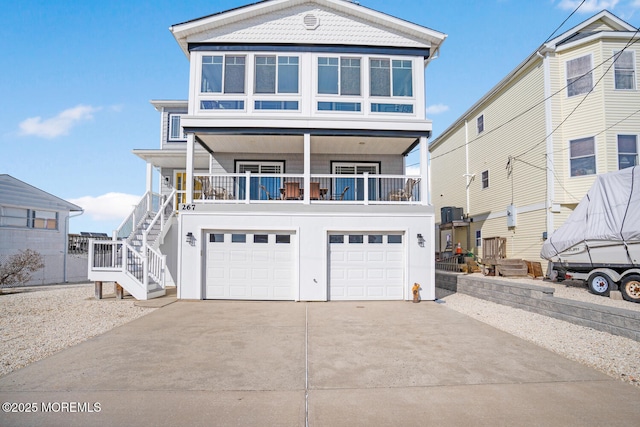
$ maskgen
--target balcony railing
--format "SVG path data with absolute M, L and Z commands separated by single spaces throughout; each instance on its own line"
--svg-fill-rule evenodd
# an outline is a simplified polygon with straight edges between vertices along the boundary
M 302 174 L 275 174 L 234 173 L 230 174 L 194 174 L 193 203 L 282 203 L 286 202 L 301 203 L 305 200 L 305 180 Z M 384 175 L 363 173 L 355 175 L 337 174 L 311 174 L 309 185 L 309 199 L 311 203 L 391 204 L 397 203 L 418 204 L 422 202 L 419 177 L 406 175 Z

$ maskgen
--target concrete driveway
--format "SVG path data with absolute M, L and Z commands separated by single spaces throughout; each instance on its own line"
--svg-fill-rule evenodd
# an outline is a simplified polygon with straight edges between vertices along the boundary
M 94 425 L 129 426 L 315 426 L 444 426 L 448 425 L 499 426 L 528 425 L 563 426 L 640 425 L 640 390 L 462 315 L 433 302 L 340 302 L 323 303 L 179 301 L 123 326 L 0 378 L 0 401 L 15 404 L 0 411 L 0 425 L 90 426 Z M 32 413 L 3 412 L 7 409 Z

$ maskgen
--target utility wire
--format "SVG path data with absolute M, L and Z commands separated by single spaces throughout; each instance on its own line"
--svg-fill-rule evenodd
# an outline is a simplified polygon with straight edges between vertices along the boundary
M 475 138 L 457 147 L 455 147 L 447 151 L 436 156 L 431 157 L 432 160 L 439 158 L 463 148 L 468 145 L 479 140 L 488 135 L 500 129 L 526 114 L 553 97 L 564 91 L 569 85 L 569 83 L 563 87 L 542 100 L 534 104 L 529 108 L 525 110 L 503 123 L 491 129 L 484 132 Z M 580 78 L 594 71 L 604 65 L 616 55 L 611 56 L 584 74 Z M 640 41 L 640 38 L 626 45 L 621 51 L 620 50 L 617 54 L 625 50 L 632 45 Z M 547 139 L 551 135 L 547 135 L 544 140 L 543 140 L 535 146 L 539 145 Z M 640 29 L 637 29 L 631 39 L 633 39 Z M 558 129 L 554 129 L 554 131 Z
M 585 2 L 587 0 L 583 0 L 566 19 L 553 31 L 545 41 L 543 44 L 546 44 L 555 34 L 568 20 L 572 17 Z

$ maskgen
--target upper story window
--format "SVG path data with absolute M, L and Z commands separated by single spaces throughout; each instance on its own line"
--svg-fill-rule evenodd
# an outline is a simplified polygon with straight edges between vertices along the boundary
M 630 90 L 635 89 L 635 56 L 633 51 L 626 50 L 617 52 L 614 55 L 615 62 L 614 65 L 614 69 L 615 89 Z
M 484 130 L 484 115 L 480 115 L 477 119 L 477 133 L 479 134 L 483 132 Z
M 169 126 L 168 141 L 182 141 L 186 140 L 186 135 L 184 135 L 183 131 L 180 125 L 181 115 L 179 114 L 169 114 Z
M 361 95 L 361 62 L 360 58 L 318 57 L 318 94 Z
M 591 175 L 596 173 L 595 142 L 595 140 L 592 136 L 587 138 L 583 138 L 570 141 L 570 172 L 572 177 L 574 176 Z
M 622 169 L 638 165 L 638 154 L 637 135 L 618 135 L 618 151 L 619 169 Z
M 299 90 L 299 58 L 294 56 L 277 56 L 256 56 L 255 61 L 255 93 L 260 94 L 274 94 L 278 93 L 283 94 L 297 94 Z
M 490 171 L 486 170 L 482 172 L 481 177 L 481 188 L 484 189 L 485 189 L 489 187 L 489 172 Z
M 245 93 L 245 64 L 246 58 L 243 56 L 235 56 L 231 55 L 221 56 L 212 56 L 206 55 L 202 57 L 202 67 L 201 92 L 206 93 L 222 93 L 241 94 Z
M 592 90 L 593 84 L 592 56 L 589 54 L 566 62 L 567 94 L 570 97 L 588 93 Z
M 370 92 L 371 96 L 413 96 L 413 87 L 412 62 L 407 60 L 371 59 L 370 64 Z

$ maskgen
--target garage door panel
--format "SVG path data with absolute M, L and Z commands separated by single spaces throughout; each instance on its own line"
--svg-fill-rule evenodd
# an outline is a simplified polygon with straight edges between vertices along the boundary
M 230 255 L 229 260 L 231 262 L 246 262 L 247 260 L 247 254 L 245 251 L 233 250 L 232 250 L 229 255 Z
M 329 238 L 329 259 L 328 273 L 329 279 L 329 298 L 335 300 L 361 300 L 365 299 L 380 300 L 404 299 L 404 252 L 403 235 L 396 232 L 390 244 L 389 237 L 378 232 L 370 234 L 359 232 L 354 234 L 336 234 Z M 351 239 L 347 236 L 362 235 L 362 239 Z
M 367 255 L 367 261 L 370 262 L 380 262 L 384 261 L 385 257 L 385 253 L 382 251 L 377 251 L 373 252 L 368 252 Z
M 276 300 L 295 300 L 294 288 L 296 262 L 293 255 L 295 234 L 290 232 L 263 232 L 257 233 L 238 231 L 217 231 L 208 235 L 206 248 L 205 287 L 205 298 L 220 299 Z M 232 234 L 236 236 L 232 243 Z M 282 234 L 289 235 L 283 239 Z
M 347 255 L 347 260 L 350 262 L 359 262 L 364 261 L 365 257 L 364 253 L 359 251 L 357 252 L 348 252 Z

